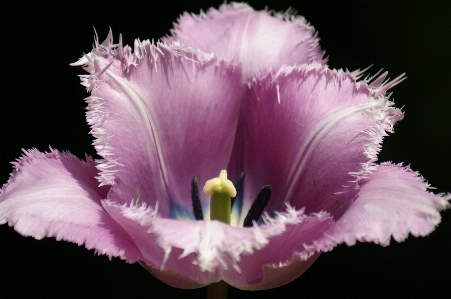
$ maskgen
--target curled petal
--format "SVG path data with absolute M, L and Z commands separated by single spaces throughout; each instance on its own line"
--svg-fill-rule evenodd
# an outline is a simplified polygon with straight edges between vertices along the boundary
M 266 289 L 290 282 L 308 268 L 323 248 L 316 243 L 316 239 L 320 239 L 333 222 L 329 214 L 304 215 L 303 210 L 296 210 L 289 206 L 286 212 L 277 214 L 274 219 L 265 218 L 265 224 L 246 228 L 235 227 L 216 221 L 186 221 L 160 218 L 157 209 L 144 206 L 121 206 L 106 200 L 103 205 L 110 215 L 127 230 L 142 252 L 144 259 L 143 265 L 155 276 L 172 286 L 186 288 L 196 288 L 222 279 L 236 287 L 246 289 Z M 294 268 L 290 264 L 294 262 L 301 268 Z M 332 246 L 327 243 L 321 246 Z M 281 275 L 286 272 L 290 275 Z
M 219 171 L 225 168 L 230 157 L 237 124 L 241 93 L 241 74 L 239 69 L 203 53 L 175 42 L 169 44 L 159 43 L 155 45 L 149 41 L 136 41 L 133 53 L 130 48 L 112 44 L 112 38 L 108 37 L 106 41 L 99 45 L 78 64 L 84 63 L 90 75 L 82 77 L 82 81 L 93 94 L 88 99 L 88 121 L 92 128 L 92 133 L 96 138 L 94 143 L 97 151 L 105 159 L 98 167 L 102 171 L 100 179 L 103 184 L 114 185 L 108 197 L 117 203 L 144 202 L 154 207 L 159 200 L 161 214 L 167 217 L 177 218 L 176 211 L 188 211 L 184 217 L 192 218 L 190 199 L 190 181 L 195 174 L 202 183 L 215 176 Z M 204 202 L 207 198 L 203 193 L 200 199 Z
M 66 240 L 80 245 L 84 244 L 89 249 L 96 249 L 97 253 L 107 255 L 111 257 L 117 256 L 130 262 L 135 262 L 143 258 L 130 236 L 105 212 L 100 203 L 101 198 L 106 196 L 109 187 L 97 188 L 98 182 L 94 177 L 97 172 L 95 165 L 91 158 L 87 156 L 87 162 L 80 161 L 70 153 L 61 153 L 52 149 L 50 153 L 41 153 L 34 149 L 26 152 L 24 156 L 14 163 L 15 169 L 8 183 L 4 186 L 0 195 L 0 224 L 7 223 L 24 236 L 32 236 L 37 239 L 45 237 L 54 237 L 58 240 Z
M 294 255 L 292 260 L 284 264 L 274 265 L 266 265 L 262 266 L 263 272 L 263 278 L 258 278 L 257 280 L 245 285 L 235 284 L 234 286 L 240 289 L 247 290 L 265 290 L 282 286 L 294 280 L 300 276 L 314 263 L 321 253 L 314 253 L 311 257 L 306 260 L 302 260 L 296 255 Z M 258 270 L 260 273 L 260 268 Z
M 263 185 L 271 185 L 273 191 L 272 198 L 265 211 L 281 210 L 285 201 L 298 208 L 305 207 L 308 214 L 328 211 L 336 220 L 343 214 L 358 192 L 358 183 L 374 167 L 383 137 L 392 131 L 393 124 L 404 116 L 401 111 L 391 107 L 392 104 L 380 89 L 386 86 L 370 87 L 367 81 L 357 81 L 357 74 L 347 72 L 331 70 L 319 64 L 313 63 L 297 67 L 282 67 L 279 71 L 258 77 L 251 83 L 242 109 L 243 117 L 239 130 L 243 130 L 246 144 L 244 156 L 253 158 L 244 160 L 244 169 L 248 172 L 247 187 L 244 198 L 243 211 L 248 210 L 251 203 L 248 199 L 253 197 Z M 396 78 L 388 87 L 392 86 L 402 78 Z
M 319 43 L 314 28 L 307 23 L 303 17 L 291 15 L 289 11 L 285 14 L 275 13 L 268 13 L 268 11 L 255 11 L 246 4 L 231 3 L 222 5 L 218 10 L 212 8 L 206 13 L 202 13 L 198 16 L 186 13 L 181 16 L 172 32 L 174 39 L 208 53 L 213 53 L 217 56 L 228 61 L 232 61 L 236 64 L 241 63 L 243 68 L 243 79 L 247 79 L 254 73 L 262 69 L 273 67 L 277 68 L 284 64 L 301 64 L 315 61 L 324 63 L 323 54 L 319 49 Z
M 416 237 L 425 236 L 433 231 L 441 219 L 439 211 L 450 207 L 449 201 L 451 196 L 441 196 L 433 194 L 427 191 L 428 186 L 421 177 L 410 169 L 388 163 L 382 163 L 369 176 L 362 181 L 362 186 L 358 197 L 350 206 L 347 211 L 326 234 L 337 243 L 345 243 L 353 246 L 357 241 L 372 242 L 387 246 L 392 238 L 399 242 L 405 240 L 409 233 Z
M 174 248 L 163 238 L 172 238 L 179 242 L 187 241 L 188 244 L 193 244 L 199 237 L 195 235 L 199 228 L 205 221 L 189 221 L 166 219 L 158 217 L 158 208 L 154 209 L 145 205 L 128 207 L 122 204 L 122 206 L 110 201 L 104 201 L 103 206 L 108 212 L 130 235 L 142 252 L 143 258 L 140 263 L 156 277 L 168 284 L 175 287 L 192 289 L 202 287 L 211 283 L 217 281 L 217 274 L 212 272 L 199 272 L 199 266 L 192 264 L 196 258 L 194 253 L 183 258 L 178 258 L 182 255 L 183 250 L 179 248 Z M 171 233 L 171 235 L 162 236 L 162 229 L 166 233 Z
M 246 269 L 239 276 L 234 273 L 230 272 L 225 273 L 227 282 L 237 288 L 251 290 L 262 290 L 277 287 L 288 283 L 301 275 L 316 259 L 321 251 L 323 251 L 336 244 L 331 240 L 323 240 L 323 232 L 327 230 L 333 223 L 332 217 L 326 213 L 309 215 L 303 214 L 303 210 L 297 211 L 288 205 L 287 211 L 278 215 L 273 219 L 266 219 L 265 224 L 261 225 L 260 229 L 269 235 L 267 231 L 276 230 L 282 230 L 282 232 L 268 237 L 268 244 L 259 250 L 255 250 L 252 255 L 242 255 L 238 266 L 242 269 Z M 322 240 L 322 244 L 318 244 L 317 240 Z M 297 222 L 292 220 L 297 218 Z

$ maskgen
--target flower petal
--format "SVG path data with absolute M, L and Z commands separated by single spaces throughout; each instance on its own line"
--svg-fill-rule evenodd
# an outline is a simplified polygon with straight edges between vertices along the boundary
M 181 16 L 172 32 L 175 39 L 179 40 L 183 43 L 208 53 L 212 52 L 219 57 L 236 64 L 241 62 L 243 69 L 243 79 L 247 80 L 252 74 L 262 69 L 273 67 L 277 68 L 285 64 L 301 64 L 316 61 L 325 63 L 324 53 L 319 51 L 319 43 L 314 28 L 307 23 L 303 17 L 292 15 L 288 12 L 284 14 L 261 11 L 256 12 L 247 4 L 232 3 L 220 5 L 219 10 L 211 8 L 206 14 L 202 13 L 198 16 L 186 13 Z
M 240 289 L 245 290 L 265 290 L 282 286 L 291 282 L 300 276 L 314 263 L 321 253 L 314 253 L 311 257 L 306 260 L 302 260 L 296 255 L 294 255 L 292 260 L 284 264 L 274 265 L 265 265 L 261 267 L 263 271 L 263 279 L 259 278 L 257 280 L 243 286 L 236 284 L 234 286 Z M 260 272 L 260 269 L 257 270 Z
M 285 201 L 297 208 L 305 207 L 307 214 L 326 211 L 336 219 L 341 216 L 358 192 L 357 183 L 374 166 L 382 139 L 392 128 L 393 124 L 404 116 L 400 110 L 389 107 L 393 104 L 384 96 L 383 91 L 397 83 L 400 77 L 385 85 L 372 87 L 365 81 L 357 82 L 357 73 L 330 70 L 324 66 L 314 63 L 298 67 L 282 67 L 278 73 L 272 73 L 256 78 L 251 85 L 242 109 L 243 118 L 239 129 L 244 131 L 246 144 L 245 149 L 244 169 L 248 172 L 243 205 L 243 211 L 248 211 L 252 200 L 263 185 L 272 185 L 273 195 L 265 211 L 281 210 Z
M 283 231 L 268 237 L 268 244 L 262 248 L 254 251 L 252 255 L 242 255 L 238 265 L 243 271 L 238 275 L 229 271 L 225 273 L 227 282 L 237 288 L 251 290 L 263 290 L 277 287 L 288 283 L 295 279 L 304 273 L 317 258 L 320 252 L 336 245 L 332 240 L 323 240 L 324 236 L 323 232 L 330 228 L 333 223 L 332 217 L 326 213 L 307 216 L 302 214 L 303 210 L 297 211 L 288 206 L 287 212 L 278 215 L 275 219 L 267 220 L 265 224 L 259 227 L 266 234 L 271 230 L 276 230 L 284 226 Z M 297 214 L 297 221 L 288 220 Z M 320 244 L 316 240 L 321 240 L 324 242 Z
M 164 282 L 176 287 L 185 288 L 197 288 L 223 279 L 233 286 L 245 289 L 265 289 L 286 284 L 303 273 L 317 257 L 317 253 L 336 245 L 331 241 L 317 245 L 316 240 L 324 237 L 323 233 L 332 225 L 332 218 L 327 213 L 306 216 L 302 210 L 296 210 L 288 206 L 287 211 L 276 215 L 273 219 L 266 218 L 264 225 L 245 228 L 235 227 L 216 221 L 186 221 L 160 218 L 157 210 L 146 206 L 121 206 L 106 200 L 103 205 L 108 212 L 130 234 L 144 256 L 143 266 Z M 294 263 L 300 267 L 293 268 L 290 263 Z
M 135 41 L 134 53 L 129 46 L 113 45 L 111 34 L 101 45 L 97 44 L 93 52 L 83 58 L 78 64 L 85 64 L 85 68 L 92 74 L 82 77 L 83 82 L 92 92 L 89 102 L 88 121 L 91 125 L 97 151 L 106 160 L 100 166 L 102 183 L 114 185 L 108 197 L 118 203 L 129 203 L 133 200 L 145 202 L 152 206 L 159 202 L 159 212 L 166 217 L 180 217 L 171 215 L 182 211 L 184 217 L 192 218 L 190 195 L 190 185 L 193 176 L 197 176 L 201 183 L 216 176 L 218 172 L 226 167 L 231 154 L 239 114 L 241 91 L 241 75 L 240 71 L 224 62 L 193 49 L 176 43 L 155 45 L 149 41 Z M 204 202 L 208 197 L 201 193 L 201 198 Z
M 95 248 L 97 253 L 120 257 L 130 262 L 135 262 L 142 258 L 140 253 L 133 241 L 125 231 L 105 212 L 100 203 L 101 198 L 106 196 L 109 187 L 97 188 L 98 182 L 94 177 L 97 173 L 94 162 L 88 156 L 86 164 L 69 153 L 60 153 L 52 149 L 50 153 L 41 153 L 36 150 L 24 151 L 25 155 L 14 163 L 15 169 L 8 183 L 4 186 L 0 195 L 0 224 L 7 223 L 24 236 L 32 236 L 37 239 L 45 237 L 54 237 L 58 240 L 64 240 L 73 242 L 79 245 L 83 244 L 89 249 Z
M 173 240 L 178 244 L 186 242 L 188 247 L 189 245 L 197 246 L 201 245 L 194 243 L 200 238 L 197 234 L 200 228 L 206 221 L 193 221 L 166 219 L 158 217 L 158 211 L 145 205 L 129 207 L 117 205 L 116 203 L 109 201 L 104 201 L 103 206 L 114 219 L 130 234 L 134 241 L 141 250 L 143 257 L 141 264 L 144 267 L 156 277 L 168 284 L 175 287 L 189 289 L 202 287 L 211 283 L 217 281 L 217 274 L 210 272 L 199 272 L 199 266 L 192 264 L 195 259 L 195 253 L 181 259 L 180 257 L 184 251 L 179 248 L 173 248 L 166 239 Z
M 353 245 L 358 241 L 372 242 L 387 246 L 392 238 L 399 242 L 405 240 L 410 232 L 414 236 L 425 236 L 434 230 L 441 220 L 439 211 L 451 207 L 449 203 L 451 196 L 438 196 L 427 191 L 428 186 L 420 175 L 410 169 L 388 163 L 382 163 L 366 179 L 362 180 L 361 189 L 357 198 L 349 207 L 347 211 L 327 233 L 328 237 L 333 239 L 337 243 L 345 243 L 349 246 Z

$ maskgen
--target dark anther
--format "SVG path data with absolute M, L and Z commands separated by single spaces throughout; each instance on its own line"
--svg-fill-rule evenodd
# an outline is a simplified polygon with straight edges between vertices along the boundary
M 203 215 L 202 208 L 199 195 L 198 181 L 196 177 L 194 176 L 192 180 L 191 187 L 191 197 L 192 201 L 194 218 L 197 220 L 204 220 Z
M 233 203 L 234 205 L 235 200 L 239 193 L 243 185 L 244 179 L 246 175 L 245 172 L 242 172 L 239 177 L 238 180 L 235 185 L 236 192 L 237 192 L 235 197 L 231 197 L 231 208 L 233 208 Z
M 258 194 L 251 207 L 244 221 L 243 226 L 244 227 L 250 227 L 253 225 L 253 221 L 258 221 L 270 199 L 272 192 L 270 185 L 265 185 Z

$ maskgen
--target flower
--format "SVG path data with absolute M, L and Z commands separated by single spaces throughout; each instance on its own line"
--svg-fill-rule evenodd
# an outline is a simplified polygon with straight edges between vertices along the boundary
M 402 79 L 383 84 L 386 73 L 373 80 L 358 80 L 360 74 L 331 70 L 325 65 L 313 29 L 300 18 L 255 12 L 245 5 L 231 4 L 199 17 L 184 15 L 170 37 L 155 45 L 148 41 L 135 41 L 134 50 L 112 42 L 112 34 L 79 62 L 90 74 L 82 77 L 82 83 L 93 93 L 88 99 L 88 120 L 95 138 L 95 147 L 104 160 L 96 163 L 88 157 L 85 164 L 69 153 L 28 151 L 16 164 L 14 173 L 0 196 L 0 223 L 7 222 L 22 234 L 39 238 L 50 236 L 95 248 L 98 253 L 120 257 L 130 262 L 138 261 L 153 274 L 171 285 L 189 288 L 201 286 L 222 278 L 230 284 L 243 289 L 269 288 L 283 284 L 302 274 L 322 252 L 330 250 L 338 243 L 354 244 L 358 240 L 386 244 L 391 238 L 401 242 L 409 232 L 416 236 L 428 234 L 440 220 L 439 210 L 447 207 L 449 197 L 440 197 L 427 192 L 427 186 L 417 174 L 406 168 L 390 164 L 376 165 L 375 160 L 382 139 L 403 114 L 392 106 L 385 92 Z M 231 226 L 215 221 L 193 221 L 190 192 L 191 179 L 195 174 L 202 183 L 216 176 L 220 169 L 227 169 L 231 178 L 236 178 L 243 169 L 247 174 L 243 191 L 234 206 Z M 265 185 L 271 185 L 273 192 L 260 225 L 247 228 L 240 227 L 257 193 Z M 204 216 L 208 217 L 208 196 L 201 194 Z M 276 32 L 267 39 L 269 30 Z

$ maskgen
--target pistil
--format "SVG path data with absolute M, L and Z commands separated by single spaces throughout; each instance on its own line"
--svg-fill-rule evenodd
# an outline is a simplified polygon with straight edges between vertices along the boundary
M 203 189 L 204 193 L 211 196 L 210 207 L 210 220 L 217 220 L 229 224 L 231 220 L 231 214 L 232 202 L 231 198 L 235 198 L 237 194 L 237 190 L 231 181 L 227 179 L 227 174 L 226 170 L 222 170 L 218 177 L 207 181 Z M 207 295 L 209 299 L 227 298 L 227 285 L 224 281 L 220 281 L 209 285 Z M 244 175 L 240 183 L 241 186 Z
M 207 181 L 203 189 L 204 193 L 211 196 L 210 207 L 210 220 L 216 220 L 221 221 L 225 223 L 230 224 L 231 216 L 231 211 L 232 203 L 231 198 L 236 196 L 237 192 L 235 186 L 231 181 L 227 179 L 227 174 L 226 170 L 222 170 L 217 178 L 212 179 Z
M 204 193 L 211 196 L 210 207 L 210 220 L 217 220 L 229 224 L 231 223 L 231 212 L 235 199 L 242 188 L 245 176 L 244 172 L 241 173 L 235 185 L 228 179 L 226 170 L 222 170 L 219 175 L 219 177 L 207 181 L 203 189 Z M 251 227 L 254 222 L 258 222 L 271 197 L 272 191 L 271 186 L 265 185 L 258 194 L 246 216 L 243 223 L 243 227 Z M 204 220 L 199 194 L 198 181 L 194 176 L 191 185 L 191 195 L 194 218 L 197 220 Z

